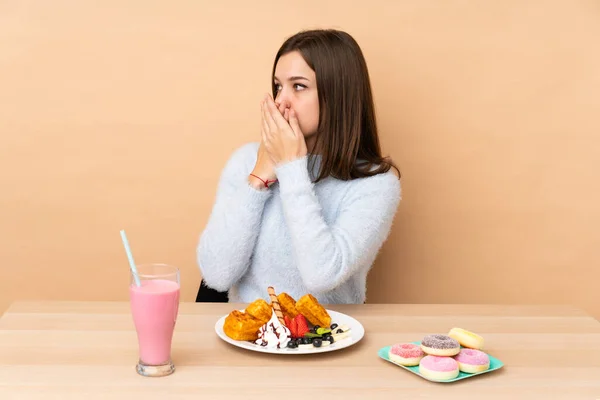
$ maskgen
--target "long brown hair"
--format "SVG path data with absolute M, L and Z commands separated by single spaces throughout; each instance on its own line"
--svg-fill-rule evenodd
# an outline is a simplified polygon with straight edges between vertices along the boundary
M 393 167 L 400 178 L 400 171 L 390 159 L 382 156 L 378 134 L 374 105 L 369 75 L 365 59 L 357 42 L 346 32 L 330 29 L 320 29 L 302 31 L 290 37 L 282 44 L 275 57 L 272 74 L 273 96 L 277 96 L 274 81 L 275 68 L 280 57 L 292 51 L 298 51 L 316 75 L 319 106 L 319 121 L 314 148 L 309 151 L 322 157 L 319 173 L 315 183 L 328 176 L 343 180 L 372 176 L 387 172 Z

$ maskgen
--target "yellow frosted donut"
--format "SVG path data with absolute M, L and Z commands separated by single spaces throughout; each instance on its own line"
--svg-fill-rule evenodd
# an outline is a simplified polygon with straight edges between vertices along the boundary
M 459 342 L 461 346 L 473 349 L 482 350 L 484 346 L 484 340 L 481 336 L 474 333 L 461 328 L 456 327 L 451 329 L 448 335 Z

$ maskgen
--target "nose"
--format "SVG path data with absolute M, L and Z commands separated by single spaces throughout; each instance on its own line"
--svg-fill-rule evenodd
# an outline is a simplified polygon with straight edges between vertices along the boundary
M 292 104 L 291 100 L 291 96 L 288 94 L 288 90 L 284 88 L 282 88 L 277 94 L 275 101 L 278 106 L 283 106 L 283 108 L 290 108 Z

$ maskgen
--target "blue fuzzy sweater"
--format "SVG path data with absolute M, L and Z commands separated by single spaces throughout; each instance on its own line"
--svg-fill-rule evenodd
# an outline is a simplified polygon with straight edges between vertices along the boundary
M 203 278 L 208 286 L 220 291 L 229 291 L 230 302 L 250 303 L 260 297 L 269 301 L 267 286 L 273 286 L 278 293 L 286 292 L 296 299 L 309 292 L 324 304 L 349 303 L 363 303 L 366 299 L 366 281 L 367 275 L 382 245 L 388 236 L 401 196 L 400 180 L 393 172 L 348 181 L 344 181 L 329 177 L 315 184 L 312 180 L 319 168 L 318 157 L 314 168 L 309 168 L 307 156 L 281 165 L 276 170 L 278 182 L 266 190 L 257 190 L 249 185 L 248 176 L 255 165 L 259 143 L 249 143 L 236 150 L 225 166 L 218 187 L 214 207 L 197 246 L 197 259 Z

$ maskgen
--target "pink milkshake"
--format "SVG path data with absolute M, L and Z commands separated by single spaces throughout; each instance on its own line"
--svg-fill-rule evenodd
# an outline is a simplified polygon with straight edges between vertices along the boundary
M 152 265 L 138 267 L 141 286 L 137 286 L 135 282 L 131 283 L 129 289 L 131 310 L 138 338 L 139 352 L 139 362 L 137 367 L 138 373 L 147 376 L 161 376 L 171 374 L 174 370 L 174 366 L 171 360 L 171 346 L 173 334 L 178 312 L 180 294 L 179 273 L 173 266 L 171 275 L 164 269 L 170 266 Z

